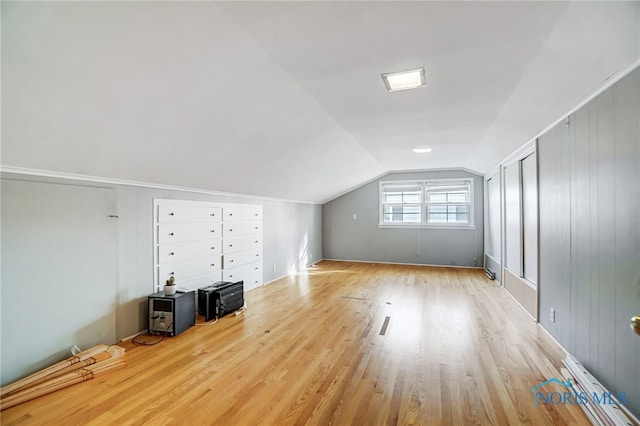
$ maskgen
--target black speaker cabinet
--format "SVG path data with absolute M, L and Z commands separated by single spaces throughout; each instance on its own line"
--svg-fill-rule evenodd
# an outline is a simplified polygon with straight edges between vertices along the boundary
M 154 293 L 148 297 L 149 327 L 149 332 L 153 334 L 166 333 L 171 336 L 176 336 L 195 324 L 195 292 L 191 291 L 167 296 L 162 292 Z

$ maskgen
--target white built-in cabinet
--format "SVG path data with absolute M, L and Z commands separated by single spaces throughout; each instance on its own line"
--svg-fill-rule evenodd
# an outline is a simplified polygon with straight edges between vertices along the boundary
M 159 291 L 169 276 L 173 275 L 178 286 L 191 290 L 206 286 L 218 281 L 244 281 L 244 290 L 248 291 L 263 284 L 263 242 L 262 238 L 263 208 L 259 205 L 242 205 L 176 200 L 154 199 L 154 273 L 155 291 Z

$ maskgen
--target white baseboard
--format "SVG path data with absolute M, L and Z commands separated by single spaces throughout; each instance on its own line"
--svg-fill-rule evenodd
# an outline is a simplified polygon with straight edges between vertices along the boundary
M 481 266 L 474 267 L 473 266 L 451 265 L 425 264 L 396 262 L 378 261 L 351 260 L 341 259 L 323 259 L 321 260 L 340 262 L 364 263 L 377 264 L 403 265 L 414 266 L 440 267 L 447 268 L 475 269 L 481 270 L 485 269 Z

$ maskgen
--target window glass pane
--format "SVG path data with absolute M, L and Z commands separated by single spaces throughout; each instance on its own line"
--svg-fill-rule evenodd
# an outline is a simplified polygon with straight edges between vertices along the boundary
M 403 203 L 418 203 L 421 201 L 420 198 L 420 192 L 416 191 L 411 191 L 413 192 L 404 192 L 403 195 Z
M 401 205 L 399 206 L 383 205 L 383 218 L 384 222 L 395 223 L 415 223 L 421 221 L 421 209 L 420 205 Z
M 445 205 L 430 205 L 429 208 L 429 214 L 436 213 L 446 213 L 447 211 L 447 206 Z
M 447 194 L 445 193 L 429 193 L 429 202 L 446 202 L 447 200 Z
M 385 192 L 384 195 L 383 203 L 402 203 L 402 193 L 400 192 Z
M 447 220 L 447 214 L 445 213 L 434 213 L 436 214 L 431 214 L 430 213 L 428 222 L 435 223 L 446 222 Z
M 420 222 L 420 215 L 415 213 L 409 213 L 404 215 L 403 216 L 403 222 L 412 222 L 410 223 L 416 222 Z
M 457 203 L 462 203 L 467 202 L 467 193 L 465 192 L 451 192 L 453 193 L 448 193 L 448 202 Z

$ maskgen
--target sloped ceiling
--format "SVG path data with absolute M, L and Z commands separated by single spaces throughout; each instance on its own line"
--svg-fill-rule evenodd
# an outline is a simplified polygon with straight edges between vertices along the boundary
M 388 171 L 463 167 L 483 174 L 606 81 L 640 59 L 640 2 L 132 2 L 2 2 L 2 163 L 4 170 L 24 168 L 319 203 Z M 429 86 L 418 90 L 387 93 L 379 74 L 425 66 Z M 411 149 L 417 146 L 432 146 L 433 153 L 417 155 Z

